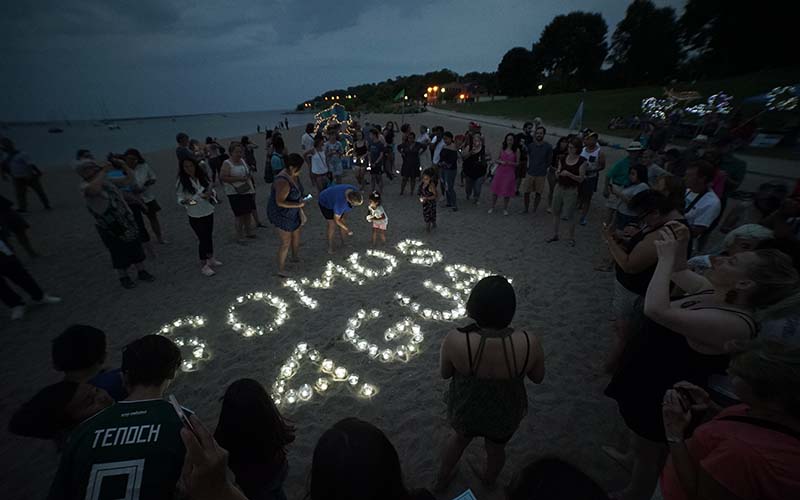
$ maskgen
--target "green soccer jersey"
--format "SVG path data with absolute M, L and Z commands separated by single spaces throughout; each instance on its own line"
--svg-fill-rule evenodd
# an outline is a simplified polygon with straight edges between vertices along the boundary
M 48 498 L 52 500 L 144 500 L 173 499 L 183 464 L 185 448 L 180 437 L 180 430 L 183 425 L 170 402 L 160 400 L 121 401 L 90 418 L 73 431 L 68 440 Z

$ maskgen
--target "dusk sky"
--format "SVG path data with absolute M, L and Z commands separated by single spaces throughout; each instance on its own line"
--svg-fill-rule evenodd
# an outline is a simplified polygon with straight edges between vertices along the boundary
M 576 10 L 601 12 L 609 26 L 609 37 L 630 2 L 623 0 L 439 0 L 391 2 L 296 0 L 238 0 L 234 2 L 155 0 L 28 0 L 4 4 L 1 29 L 0 121 L 101 118 L 105 107 L 110 117 L 143 116 L 293 108 L 296 103 L 330 89 L 445 68 L 464 74 L 469 71 L 494 71 L 506 50 L 516 46 L 530 47 L 554 16 Z M 657 6 L 672 5 L 680 12 L 685 0 L 655 0 Z

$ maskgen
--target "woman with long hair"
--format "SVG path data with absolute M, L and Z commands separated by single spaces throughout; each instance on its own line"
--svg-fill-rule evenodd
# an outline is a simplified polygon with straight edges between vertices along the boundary
M 321 436 L 314 450 L 307 498 L 313 500 L 434 500 L 433 496 L 425 490 L 409 491 L 405 486 L 399 458 L 396 449 L 382 431 L 370 423 L 351 417 L 337 422 Z
M 554 190 L 557 184 L 557 180 L 556 173 L 561 161 L 562 157 L 566 156 L 569 136 L 564 136 L 559 138 L 554 148 L 552 158 L 552 162 L 547 172 L 548 188 L 548 204 L 547 213 L 551 214 Z
M 757 309 L 769 306 L 796 292 L 798 284 L 798 274 L 788 256 L 774 249 L 745 252 L 729 257 L 714 257 L 711 271 L 704 277 L 687 270 L 686 258 L 690 229 L 675 222 L 668 222 L 660 231 L 655 244 L 658 256 L 658 263 L 648 286 L 644 302 L 645 319 L 638 333 L 630 338 L 625 347 L 619 366 L 605 392 L 617 402 L 620 413 L 631 433 L 634 464 L 630 484 L 617 496 L 625 500 L 650 499 L 667 453 L 662 407 L 664 393 L 679 381 L 687 381 L 698 386 L 707 387 L 710 376 L 724 373 L 728 364 L 730 341 L 746 341 L 756 336 L 757 328 L 754 314 Z M 688 294 L 671 301 L 670 292 L 672 282 Z
M 462 152 L 462 171 L 466 185 L 466 198 L 468 201 L 472 198 L 475 205 L 479 204 L 482 186 L 488 171 L 488 163 L 490 159 L 490 155 L 486 150 L 483 138 L 480 134 L 474 134 L 466 152 Z
M 213 218 L 215 206 L 218 202 L 213 185 L 205 171 L 196 160 L 187 157 L 183 159 L 177 177 L 176 188 L 178 204 L 186 209 L 190 224 L 198 239 L 199 244 L 198 251 L 202 274 L 209 277 L 216 274 L 213 267 L 222 266 L 221 262 L 214 258 L 213 241 Z
M 563 214 L 568 223 L 568 244 L 572 247 L 576 246 L 574 237 L 575 225 L 574 215 L 578 205 L 578 190 L 585 177 L 585 159 L 580 155 L 583 147 L 583 142 L 578 137 L 574 137 L 568 141 L 566 156 L 561 157 L 556 174 L 558 184 L 554 190 L 553 203 L 553 217 L 554 223 L 553 236 L 545 242 L 550 243 L 560 240 L 559 228 Z
M 256 209 L 255 202 L 255 192 L 252 181 L 249 168 L 243 159 L 244 149 L 240 143 L 234 142 L 229 145 L 230 158 L 225 161 L 222 166 L 220 178 L 224 185 L 224 189 L 235 217 L 235 227 L 237 238 L 237 242 L 241 244 L 247 241 L 243 238 L 256 238 L 250 223 L 252 212 Z
M 144 214 L 147 218 L 159 244 L 167 244 L 163 237 L 161 225 L 158 216 L 158 212 L 162 209 L 155 198 L 152 186 L 156 184 L 157 176 L 138 150 L 130 147 L 124 154 L 125 161 L 130 169 L 133 171 L 135 186 L 134 191 L 138 193 L 145 205 Z
M 508 209 L 509 202 L 511 197 L 515 196 L 516 190 L 516 170 L 519 158 L 518 147 L 515 134 L 509 133 L 505 136 L 501 151 L 498 157 L 497 166 L 491 186 L 492 196 L 492 204 L 487 213 L 493 213 L 499 195 L 504 198 L 503 212 L 505 216 L 509 216 Z
M 286 446 L 295 440 L 295 428 L 287 423 L 280 414 L 271 398 L 260 383 L 252 379 L 243 378 L 233 382 L 228 388 L 222 398 L 222 407 L 214 436 L 219 445 L 228 451 L 228 466 L 236 477 L 236 482 L 249 500 L 286 500 L 283 485 L 288 472 L 288 463 L 286 453 Z
M 280 240 L 277 257 L 278 261 L 278 275 L 282 277 L 288 277 L 285 268 L 287 257 L 291 248 L 291 262 L 299 262 L 300 231 L 306 220 L 306 216 L 303 210 L 305 203 L 305 192 L 299 177 L 302 169 L 304 160 L 300 155 L 294 153 L 289 155 L 286 168 L 278 173 L 273 183 L 267 207 L 267 216 L 271 223 L 276 227 Z

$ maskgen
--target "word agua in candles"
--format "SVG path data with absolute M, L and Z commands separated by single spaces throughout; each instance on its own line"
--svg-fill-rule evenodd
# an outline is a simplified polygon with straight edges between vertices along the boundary
M 357 311 L 356 315 L 349 319 L 343 336 L 344 340 L 354 346 L 357 351 L 366 353 L 370 358 L 379 360 L 383 362 L 391 362 L 397 360 L 406 362 L 420 351 L 420 344 L 425 340 L 419 325 L 415 324 L 410 318 L 403 318 L 384 332 L 384 341 L 389 342 L 401 337 L 408 337 L 408 342 L 393 348 L 372 343 L 358 334 L 359 329 L 363 327 L 366 322 L 377 318 L 382 314 L 376 308 L 368 312 L 362 309 Z
M 292 354 L 280 368 L 273 384 L 271 396 L 276 406 L 287 406 L 311 400 L 314 394 L 325 394 L 336 385 L 348 387 L 351 392 L 361 398 L 371 399 L 378 391 L 377 387 L 372 384 L 363 382 L 358 374 L 351 372 L 345 367 L 328 358 L 323 358 L 320 352 L 307 342 L 300 342 L 296 346 Z M 315 366 L 319 375 L 314 384 L 303 384 L 297 388 L 290 387 L 289 382 L 295 377 L 304 361 Z
M 406 239 L 397 244 L 396 247 L 400 253 L 409 257 L 409 261 L 413 264 L 419 265 L 430 266 L 443 260 L 443 256 L 440 251 L 432 250 L 425 248 L 426 244 L 418 240 Z
M 252 292 L 241 296 L 237 297 L 234 303 L 228 307 L 228 314 L 227 321 L 234 331 L 241 333 L 244 337 L 260 336 L 273 331 L 285 323 L 289 318 L 288 309 L 288 305 L 282 298 L 267 292 Z M 273 320 L 265 325 L 255 326 L 250 325 L 240 320 L 236 313 L 237 308 L 248 302 L 262 302 L 278 310 Z

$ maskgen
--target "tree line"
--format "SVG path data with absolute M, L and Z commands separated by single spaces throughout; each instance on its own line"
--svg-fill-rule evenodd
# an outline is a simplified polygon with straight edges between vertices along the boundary
M 800 58 L 795 51 L 794 18 L 778 0 L 688 0 L 680 17 L 672 7 L 658 7 L 650 0 L 633 0 L 608 41 L 608 26 L 601 13 L 578 11 L 556 16 L 545 28 L 530 48 L 516 46 L 505 53 L 495 72 L 473 72 L 461 75 L 447 69 L 419 75 L 401 76 L 382 82 L 329 91 L 312 99 L 316 101 L 356 94 L 355 107 L 374 108 L 391 101 L 402 88 L 411 96 L 422 96 L 430 82 L 444 83 L 454 81 L 476 83 L 487 93 L 514 97 L 536 95 L 540 84 L 544 92 L 549 93 L 667 83 L 673 80 L 695 80 L 739 75 L 764 69 L 797 65 Z

